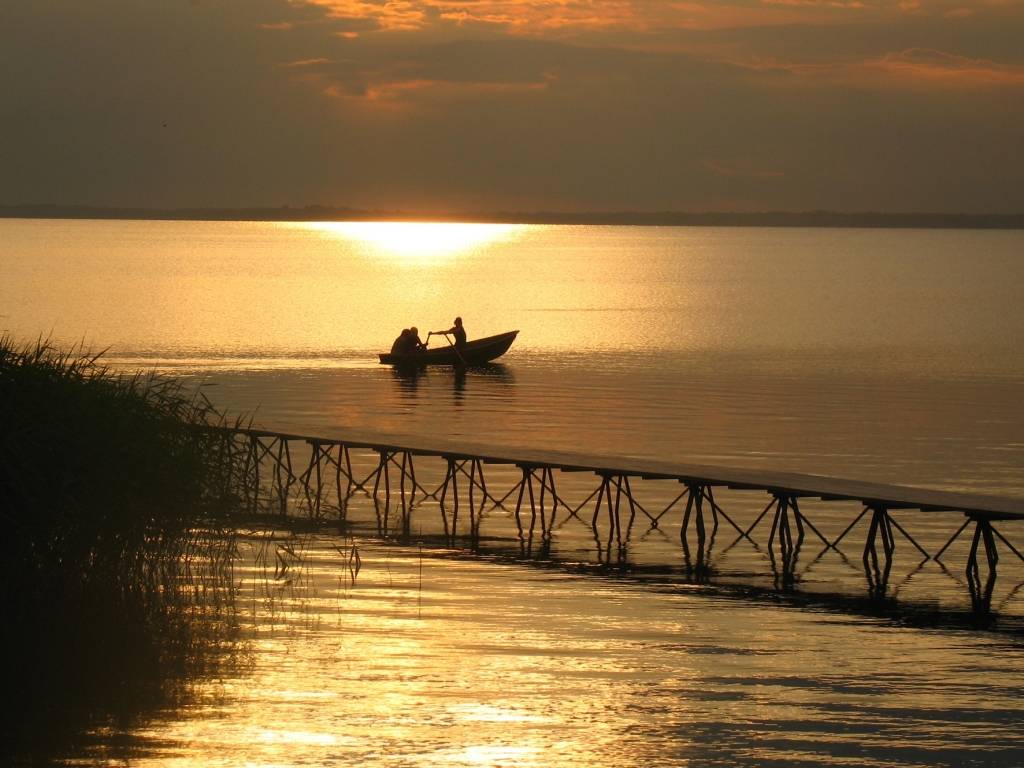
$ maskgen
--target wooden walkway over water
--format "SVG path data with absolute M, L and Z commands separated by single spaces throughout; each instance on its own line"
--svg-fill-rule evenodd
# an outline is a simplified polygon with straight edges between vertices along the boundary
M 996 525 L 1024 520 L 1024 500 L 917 488 L 810 475 L 517 448 L 499 448 L 467 442 L 360 433 L 345 429 L 343 437 L 320 437 L 237 427 L 222 427 L 209 432 L 234 457 L 238 475 L 229 479 L 231 487 L 251 504 L 290 514 L 297 506 L 316 519 L 335 511 L 344 520 L 349 500 L 358 493 L 384 502 L 386 510 L 394 502 L 408 533 L 412 511 L 426 502 L 437 503 L 446 531 L 453 540 L 460 534 L 459 517 L 468 522 L 462 533 L 470 543 L 479 540 L 481 525 L 495 509 L 514 517 L 523 553 L 544 556 L 561 522 L 573 518 L 592 527 L 598 555 L 606 562 L 627 562 L 634 527 L 639 520 L 651 530 L 666 528 L 676 515 L 684 565 L 698 575 L 707 570 L 710 545 L 721 523 L 731 528 L 737 538 L 767 552 L 773 572 L 784 583 L 793 577 L 805 539 L 817 539 L 827 552 L 850 542 L 863 519 L 863 566 L 873 595 L 885 595 L 898 534 L 925 560 L 939 561 L 961 536 L 971 537 L 964 568 L 975 610 L 989 610 L 1001 549 L 1024 561 L 1024 556 Z M 850 522 L 839 535 L 827 536 L 800 507 L 808 499 L 832 502 L 850 510 Z M 943 517 L 959 525 L 942 545 L 930 551 L 915 537 L 902 513 L 913 510 L 916 519 Z M 714 494 L 723 489 L 763 495 L 768 503 L 749 521 L 725 509 Z M 560 491 L 569 473 L 592 477 L 592 492 L 571 503 Z M 486 480 L 496 466 L 512 472 L 511 487 L 498 492 Z M 638 490 L 639 485 L 661 485 L 657 504 Z M 424 463 L 433 465 L 438 484 L 425 485 Z

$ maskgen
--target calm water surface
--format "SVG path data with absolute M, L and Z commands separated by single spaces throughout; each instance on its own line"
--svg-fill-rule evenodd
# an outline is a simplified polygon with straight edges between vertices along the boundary
M 1024 300 L 1024 232 L 148 222 L 0 221 L 0 326 L 20 339 L 42 336 L 104 349 L 114 365 L 174 372 L 201 386 L 215 403 L 269 427 L 330 435 L 346 428 L 748 467 L 760 467 L 1024 497 Z M 251 551 L 241 548 L 240 642 L 252 660 L 233 680 L 195 681 L 195 704 L 145 715 L 143 724 L 103 731 L 82 759 L 127 758 L 132 764 L 609 765 L 707 764 L 1008 765 L 1024 763 L 1020 716 L 1020 649 L 1005 634 L 927 629 L 677 584 L 669 588 L 492 560 L 467 560 L 359 541 L 364 566 L 354 581 L 333 539 L 307 541 L 303 564 L 282 578 L 259 576 Z M 444 328 L 458 312 L 474 337 L 519 328 L 520 337 L 501 365 L 460 375 L 441 368 L 408 378 L 374 362 L 401 327 Z M 907 565 L 899 575 L 904 593 L 945 605 L 963 601 L 962 576 Z M 806 576 L 806 591 L 858 591 L 857 570 L 827 557 Z M 1004 555 L 996 604 L 1005 616 L 1024 615 L 1015 565 Z M 566 560 L 587 559 L 582 536 L 567 530 L 560 545 Z M 722 574 L 747 572 L 753 553 L 721 558 Z M 636 557 L 671 558 L 670 541 L 646 541 Z
M 1019 720 L 1024 681 L 1019 670 L 1020 647 L 999 636 L 905 629 L 868 620 L 719 599 L 696 590 L 655 591 L 616 580 L 597 579 L 480 560 L 453 560 L 433 553 L 364 545 L 361 570 L 354 582 L 328 540 L 307 540 L 302 575 L 268 584 L 259 568 L 239 569 L 242 639 L 250 644 L 256 663 L 239 675 L 201 684 L 195 702 L 138 730 L 130 749 L 107 749 L 105 756 L 130 759 L 132 765 L 323 765 L 453 766 L 904 765 L 924 766 L 1017 765 L 1024 756 Z

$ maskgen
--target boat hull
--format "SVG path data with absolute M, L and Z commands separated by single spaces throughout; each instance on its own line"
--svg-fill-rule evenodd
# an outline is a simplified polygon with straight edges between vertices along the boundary
M 438 347 L 406 354 L 397 354 L 383 353 L 379 354 L 380 362 L 384 364 L 416 366 L 433 365 L 447 365 L 451 366 L 480 365 L 491 361 L 501 356 L 508 350 L 518 334 L 518 330 L 474 340 L 457 349 L 453 346 Z

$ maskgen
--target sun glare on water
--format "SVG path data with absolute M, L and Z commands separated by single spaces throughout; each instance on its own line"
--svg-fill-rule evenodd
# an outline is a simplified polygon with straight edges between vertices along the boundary
M 359 243 L 380 255 L 401 259 L 441 258 L 463 254 L 484 246 L 509 239 L 525 226 L 514 224 L 391 222 L 317 222 L 303 226 Z

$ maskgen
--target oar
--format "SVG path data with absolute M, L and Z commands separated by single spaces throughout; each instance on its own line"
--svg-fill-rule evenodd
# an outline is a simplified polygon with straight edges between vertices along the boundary
M 461 362 L 464 366 L 468 366 L 468 364 L 465 360 L 458 348 L 455 344 L 449 337 L 449 333 L 444 333 L 445 338 L 449 341 L 449 343 L 455 351 L 459 358 Z

